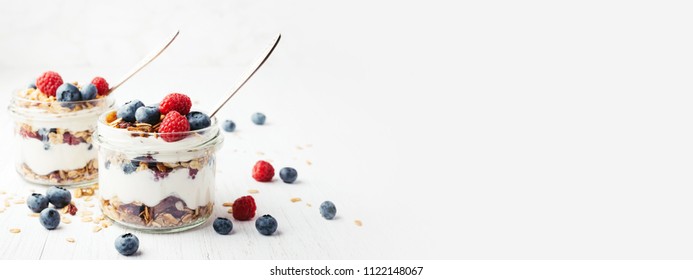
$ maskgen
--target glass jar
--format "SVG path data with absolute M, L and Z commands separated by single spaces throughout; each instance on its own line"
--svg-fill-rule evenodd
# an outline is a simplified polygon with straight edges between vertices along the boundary
M 223 142 L 223 136 L 220 132 L 216 119 L 212 118 L 210 127 L 182 133 L 151 133 L 146 124 L 139 124 L 126 128 L 117 128 L 113 110 L 104 114 L 99 119 L 96 140 L 99 153 L 99 191 L 101 198 L 101 209 L 106 216 L 118 223 L 133 228 L 156 232 L 174 232 L 186 230 L 201 224 L 213 213 L 216 168 L 215 155 Z M 167 142 L 162 139 L 168 137 L 183 138 L 174 142 Z
M 28 98 L 26 90 L 15 92 L 8 108 L 14 122 L 15 162 L 16 170 L 22 178 L 29 182 L 46 185 L 75 186 L 81 186 L 95 183 L 98 176 L 97 152 L 92 143 L 92 136 L 96 128 L 96 121 L 103 112 L 113 107 L 114 99 L 107 97 L 83 101 L 68 102 L 48 101 L 41 101 Z

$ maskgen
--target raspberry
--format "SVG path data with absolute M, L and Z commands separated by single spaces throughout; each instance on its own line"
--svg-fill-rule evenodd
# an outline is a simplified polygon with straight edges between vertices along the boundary
M 274 175 L 274 169 L 271 164 L 265 161 L 260 160 L 254 165 L 253 169 L 252 176 L 256 181 L 261 182 L 270 182 L 272 179 Z
M 190 111 L 192 103 L 189 97 L 183 94 L 177 93 L 172 93 L 166 96 L 165 96 L 161 103 L 159 108 L 161 114 L 166 114 L 171 111 L 176 111 L 182 115 L 187 115 Z
M 186 117 L 180 114 L 176 111 L 171 111 L 165 116 L 160 125 L 158 132 L 163 134 L 160 135 L 163 140 L 167 142 L 174 142 L 182 139 L 186 137 L 185 132 L 189 131 L 189 124 Z
M 252 196 L 244 196 L 235 200 L 232 206 L 233 217 L 238 220 L 244 221 L 252 219 L 255 216 L 256 206 L 255 202 Z
M 96 77 L 90 82 L 96 87 L 98 95 L 108 95 L 109 85 L 105 79 L 101 77 Z
M 63 84 L 63 81 L 61 77 L 58 73 L 51 71 L 47 71 L 40 76 L 36 81 L 36 85 L 39 90 L 45 94 L 51 96 L 55 96 L 57 88 Z

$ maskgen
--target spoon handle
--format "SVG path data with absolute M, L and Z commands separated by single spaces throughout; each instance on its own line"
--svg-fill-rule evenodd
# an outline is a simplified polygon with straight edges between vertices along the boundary
M 110 88 L 108 92 L 109 94 L 114 91 L 120 86 L 127 81 L 133 76 L 150 63 L 160 55 L 165 50 L 166 50 L 177 37 L 180 34 L 178 29 L 166 42 L 162 47 L 152 52 L 144 58 L 134 67 L 125 75 L 123 77 L 120 81 Z
M 251 72 L 245 76 L 244 75 L 245 79 L 226 97 L 220 103 L 211 113 L 210 117 L 212 117 L 232 98 L 246 83 L 259 69 L 267 60 L 270 56 L 278 44 L 281 38 L 281 34 L 279 34 L 271 46 L 263 53 L 264 55 L 260 57 L 254 65 Z

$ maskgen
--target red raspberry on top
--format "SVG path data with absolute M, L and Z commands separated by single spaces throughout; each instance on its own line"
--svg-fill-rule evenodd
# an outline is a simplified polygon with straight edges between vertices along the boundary
M 253 169 L 252 176 L 256 181 L 261 182 L 270 182 L 272 179 L 274 175 L 274 170 L 273 166 L 269 163 L 265 161 L 260 160 L 254 165 Z
M 57 88 L 63 84 L 63 80 L 59 74 L 53 71 L 47 71 L 40 76 L 36 81 L 36 85 L 39 90 L 45 94 L 51 96 L 55 96 Z
M 159 109 L 161 114 L 166 114 L 172 111 L 176 111 L 182 115 L 187 115 L 190 111 L 192 103 L 189 97 L 183 94 L 179 93 L 172 93 L 164 97 L 164 98 L 160 104 Z
M 92 78 L 94 79 L 90 82 L 96 87 L 98 95 L 108 95 L 109 85 L 105 79 L 97 76 L 98 77 Z
M 244 196 L 235 200 L 232 206 L 232 213 L 234 218 L 241 221 L 246 221 L 252 219 L 255 215 L 256 209 L 256 205 L 254 200 L 252 196 Z
M 186 117 L 182 115 L 176 111 L 172 111 L 166 114 L 160 125 L 158 132 L 164 134 L 159 134 L 163 140 L 167 142 L 174 142 L 182 139 L 186 137 L 185 132 L 189 131 L 190 127 Z

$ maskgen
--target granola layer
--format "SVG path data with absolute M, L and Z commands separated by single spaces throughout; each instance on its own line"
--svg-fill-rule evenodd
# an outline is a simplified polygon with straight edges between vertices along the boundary
M 74 112 L 99 107 L 99 105 L 106 96 L 101 95 L 97 95 L 95 99 L 82 102 L 58 102 L 55 96 L 49 96 L 37 89 L 30 88 L 22 90 L 18 93 L 19 97 L 26 100 L 16 103 L 18 107 L 35 109 L 36 108 L 49 113 L 63 113 Z M 76 82 L 71 83 L 76 86 L 81 90 L 81 86 Z M 69 103 L 75 103 L 73 104 L 65 105 Z
M 59 128 L 37 128 L 25 123 L 17 123 L 18 132 L 21 137 L 28 139 L 36 139 L 45 143 L 49 143 L 54 145 L 59 144 L 77 145 L 81 143 L 85 143 L 92 144 L 92 138 L 93 130 L 72 131 L 67 129 Z
M 67 185 L 81 183 L 85 183 L 97 179 L 98 171 L 98 161 L 95 159 L 91 159 L 84 167 L 71 170 L 57 170 L 45 175 L 38 174 L 31 170 L 31 168 L 24 163 L 21 163 L 20 168 L 20 172 L 24 177 L 28 181 L 46 184 L 47 183 L 61 185 Z
M 110 218 L 118 222 L 136 227 L 157 229 L 174 228 L 182 227 L 200 222 L 204 220 L 210 216 L 213 210 L 213 203 L 210 202 L 206 205 L 192 209 L 188 207 L 184 201 L 175 196 L 168 196 L 156 205 L 150 206 L 137 201 L 129 203 L 124 203 L 116 197 L 109 199 L 102 199 L 102 212 Z

